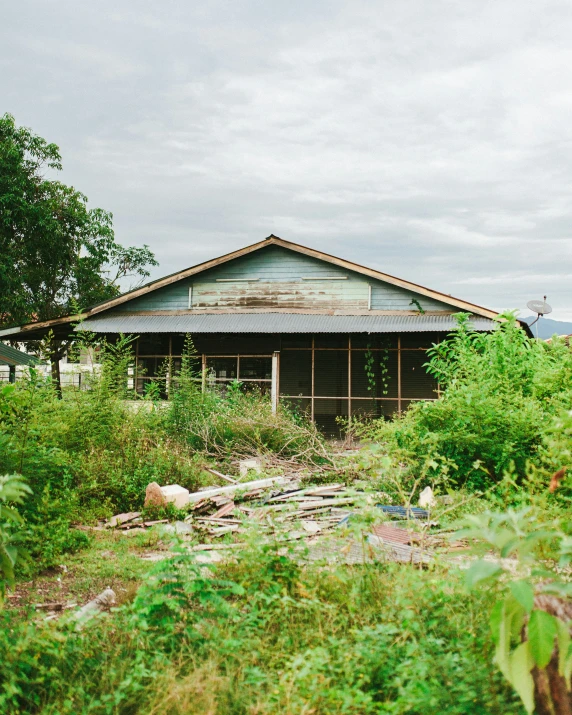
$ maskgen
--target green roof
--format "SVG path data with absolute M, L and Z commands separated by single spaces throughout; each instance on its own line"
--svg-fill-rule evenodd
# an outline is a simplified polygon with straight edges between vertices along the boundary
M 0 364 L 5 365 L 35 365 L 41 362 L 37 357 L 20 351 L 13 347 L 0 342 Z

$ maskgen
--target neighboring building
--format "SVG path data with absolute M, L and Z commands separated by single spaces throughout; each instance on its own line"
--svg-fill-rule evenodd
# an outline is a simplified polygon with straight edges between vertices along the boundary
M 405 409 L 412 401 L 436 399 L 437 384 L 424 370 L 425 349 L 441 339 L 456 326 L 452 313 L 470 312 L 475 330 L 492 331 L 496 312 L 271 235 L 263 241 L 158 280 L 85 311 L 83 328 L 111 337 L 123 333 L 137 335 L 134 387 L 140 393 L 151 379 L 170 380 L 160 372 L 167 360 L 174 372 L 180 366 L 185 334 L 190 333 L 209 381 L 224 384 L 235 379 L 270 392 L 275 405 L 280 399 L 306 412 L 328 433 L 336 432 L 336 418 L 352 415 L 390 416 Z M 0 332 L 20 340 L 37 339 L 51 329 L 56 336 L 67 337 L 76 315 L 43 323 L 35 323 Z
M 0 342 L 0 382 L 13 382 L 27 374 L 29 367 L 34 367 L 37 373 L 45 377 L 51 375 L 51 368 L 49 363 L 31 354 Z M 79 356 L 72 359 L 66 355 L 60 362 L 60 379 L 62 387 L 72 387 L 81 388 L 85 382 L 84 378 L 86 373 L 101 369 L 93 352 L 82 350 Z
M 21 376 L 23 370 L 31 366 L 38 366 L 41 362 L 37 357 L 21 351 L 9 345 L 0 342 L 0 381 L 15 382 L 16 378 Z

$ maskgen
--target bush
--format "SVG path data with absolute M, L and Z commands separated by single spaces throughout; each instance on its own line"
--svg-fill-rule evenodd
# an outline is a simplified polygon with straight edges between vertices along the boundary
M 427 368 L 439 381 L 443 393 L 439 400 L 415 404 L 400 418 L 391 423 L 377 422 L 362 429 L 362 434 L 374 442 L 383 443 L 396 460 L 408 465 L 411 472 L 418 473 L 429 457 L 439 466 L 445 461 L 449 466 L 449 479 L 453 484 L 483 489 L 500 480 L 508 470 L 523 477 L 530 461 L 543 461 L 550 425 L 561 410 L 572 407 L 572 351 L 561 341 L 555 340 L 548 344 L 529 339 L 518 325 L 512 313 L 499 317 L 499 327 L 491 333 L 479 333 L 471 330 L 467 315 L 460 314 L 458 328 L 448 339 L 429 350 Z M 429 478 L 438 476 L 436 468 Z
M 22 520 L 15 507 L 23 502 L 25 497 L 30 494 L 30 489 L 21 479 L 18 475 L 1 475 L 0 480 L 0 608 L 4 595 L 6 586 L 13 583 L 16 562 L 22 559 L 22 550 L 20 544 L 23 538 L 22 529 Z
M 123 399 L 135 395 L 127 392 L 126 375 L 133 358 L 130 338 L 120 337 L 114 344 L 103 342 L 100 351 L 102 369 L 83 376 L 85 390 L 65 389 L 61 399 L 50 382 L 31 369 L 27 378 L 0 389 L 0 462 L 4 470 L 22 475 L 33 491 L 20 510 L 31 533 L 25 540 L 33 557 L 34 568 L 39 570 L 57 564 L 61 553 L 75 550 L 85 544 L 86 536 L 68 527 L 75 522 L 104 518 L 120 511 L 142 509 L 147 484 L 154 481 L 161 485 L 175 483 L 195 492 L 201 485 L 203 467 L 212 456 L 235 464 L 243 456 L 265 454 L 269 459 L 314 462 L 328 460 L 323 440 L 313 425 L 302 422 L 284 408 L 273 415 L 269 399 L 257 392 L 245 394 L 239 384 L 233 385 L 226 396 L 213 390 L 203 391 L 196 372 L 192 343 L 188 340 L 181 373 L 171 384 L 171 402 L 159 404 L 150 400 L 135 402 Z

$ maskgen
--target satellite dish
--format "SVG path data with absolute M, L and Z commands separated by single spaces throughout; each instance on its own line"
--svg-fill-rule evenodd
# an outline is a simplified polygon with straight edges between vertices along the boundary
M 552 308 L 546 301 L 546 296 L 544 296 L 542 301 L 538 300 L 532 300 L 527 303 L 527 307 L 533 312 L 537 313 L 537 318 L 533 322 L 528 325 L 531 327 L 540 320 L 541 317 L 552 312 Z M 537 324 L 536 333 L 536 337 L 538 340 L 538 326 Z
M 527 307 L 533 312 L 538 313 L 539 317 L 548 314 L 552 312 L 552 309 L 550 305 L 546 303 L 546 296 L 543 301 L 537 300 L 532 300 L 527 303 Z

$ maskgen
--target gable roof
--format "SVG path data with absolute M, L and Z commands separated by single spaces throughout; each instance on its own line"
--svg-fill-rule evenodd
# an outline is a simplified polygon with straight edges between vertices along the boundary
M 281 238 L 272 234 L 265 239 L 214 259 L 209 260 L 148 283 L 138 288 L 93 306 L 80 315 L 72 315 L 47 321 L 27 324 L 19 327 L 0 331 L 0 337 L 35 330 L 46 329 L 82 320 L 105 311 L 179 281 L 201 273 L 241 257 L 264 249 L 270 246 L 278 246 L 358 273 L 445 303 L 458 310 L 472 313 L 478 316 L 494 319 L 498 316 L 498 312 L 480 306 L 364 266 Z
M 149 283 L 139 288 L 107 301 L 91 308 L 88 314 L 93 315 L 166 286 L 254 252 L 265 249 L 270 246 L 277 246 L 303 254 L 387 283 L 400 287 L 448 304 L 455 308 L 490 318 L 495 318 L 499 313 L 425 287 L 317 250 L 288 241 L 272 234 L 263 240 L 219 257 L 175 273 Z

